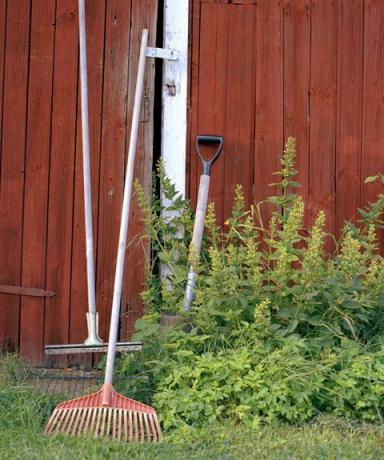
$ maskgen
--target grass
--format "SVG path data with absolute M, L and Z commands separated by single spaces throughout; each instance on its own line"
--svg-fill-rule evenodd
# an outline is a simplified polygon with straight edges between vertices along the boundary
M 312 423 L 301 426 L 264 427 L 259 429 L 250 429 L 229 424 L 208 426 L 204 429 L 181 429 L 176 432 L 165 434 L 163 442 L 156 445 L 134 445 L 88 438 L 79 439 L 64 436 L 46 437 L 42 433 L 45 422 L 58 400 L 50 395 L 36 392 L 22 382 L 27 370 L 18 359 L 9 356 L 0 360 L 0 458 L 4 460 L 13 459 L 117 459 L 200 459 L 283 459 L 384 459 L 384 427 L 361 424 L 330 418 L 317 418 Z

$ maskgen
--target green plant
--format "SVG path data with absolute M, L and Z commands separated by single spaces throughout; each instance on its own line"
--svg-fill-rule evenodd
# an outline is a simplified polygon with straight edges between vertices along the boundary
M 246 210 L 241 186 L 236 187 L 232 212 L 223 230 L 217 226 L 214 206 L 210 204 L 206 220 L 207 229 L 200 261 L 193 261 L 197 274 L 195 297 L 191 313 L 183 324 L 167 332 L 160 330 L 161 313 L 167 312 L 182 315 L 182 302 L 187 271 L 193 216 L 189 203 L 179 197 L 159 164 L 154 182 L 158 184 L 169 206 L 163 206 L 157 197 L 149 206 L 139 185 L 137 191 L 152 244 L 154 262 L 148 267 L 148 282 L 143 297 L 148 313 L 137 322 L 136 337 L 145 340 L 141 366 L 137 366 L 129 359 L 121 359 L 118 365 L 120 373 L 146 374 L 149 387 L 164 426 L 173 427 L 185 424 L 197 425 L 228 418 L 250 425 L 269 422 L 304 420 L 319 412 L 330 412 L 366 420 L 381 420 L 384 404 L 380 390 L 369 390 L 383 383 L 381 345 L 384 329 L 384 259 L 379 255 L 376 231 L 380 226 L 382 207 L 381 198 L 366 208 L 362 226 L 346 223 L 339 241 L 331 236 L 335 244 L 334 253 L 327 253 L 326 215 L 320 210 L 311 228 L 304 226 L 305 202 L 294 190 L 299 185 L 295 180 L 295 141 L 291 138 L 287 141 L 281 161 L 280 181 L 274 184 L 279 194 L 265 200 L 272 209 L 269 225 L 261 222 L 258 210 L 264 203 Z M 345 359 L 346 343 L 351 350 L 355 344 L 360 350 L 353 363 Z M 327 364 L 324 358 L 327 354 L 335 357 L 337 365 Z M 353 381 L 354 390 L 344 390 Z

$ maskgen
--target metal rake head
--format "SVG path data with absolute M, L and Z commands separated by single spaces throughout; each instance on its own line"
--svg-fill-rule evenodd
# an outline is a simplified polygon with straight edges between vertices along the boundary
M 123 396 L 116 392 L 111 388 L 107 388 L 109 403 L 105 403 L 105 385 L 95 393 L 79 398 L 60 403 L 55 409 L 47 423 L 45 430 L 45 434 L 54 434 L 63 433 L 75 436 L 90 435 L 97 437 L 106 437 L 129 442 L 158 442 L 161 437 L 161 431 L 155 410 L 151 407 Z

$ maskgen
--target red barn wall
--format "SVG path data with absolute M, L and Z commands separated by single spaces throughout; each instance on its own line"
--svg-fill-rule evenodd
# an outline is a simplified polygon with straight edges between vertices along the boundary
M 230 212 L 235 184 L 243 184 L 247 204 L 259 202 L 276 191 L 268 185 L 275 181 L 271 174 L 279 169 L 284 140 L 293 135 L 297 141 L 298 180 L 303 186 L 298 190 L 305 199 L 307 224 L 312 223 L 319 209 L 326 210 L 328 231 L 337 232 L 344 221 L 357 218 L 357 209 L 374 200 L 383 185 L 363 183 L 366 177 L 384 169 L 384 1 L 378 0 L 193 0 L 191 54 L 190 144 L 188 177 L 190 197 L 195 201 L 201 168 L 194 150 L 194 138 L 197 133 L 206 132 L 225 135 L 224 154 L 214 168 L 209 199 L 215 201 L 219 223 L 223 223 Z M 266 209 L 262 216 L 267 219 L 268 213 Z
M 86 337 L 85 313 L 87 305 L 82 176 L 77 0 L 0 0 L 0 135 L 1 157 L 0 200 L 0 285 L 31 287 L 52 291 L 56 296 L 47 298 L 0 293 L 0 348 L 19 351 L 32 364 L 41 365 L 43 361 L 43 345 L 49 343 L 82 343 Z M 97 301 L 100 318 L 100 335 L 106 340 L 109 323 L 123 186 L 125 161 L 141 35 L 144 26 L 150 29 L 150 44 L 154 47 L 156 36 L 157 0 L 87 0 L 86 7 L 89 75 L 91 152 L 95 249 L 97 268 Z M 140 297 L 146 246 L 133 243 L 128 250 L 122 312 L 122 337 L 129 336 L 136 318 L 143 312 Z M 148 60 L 145 89 L 145 103 L 143 108 L 135 174 L 149 190 L 151 180 L 153 120 L 153 60 Z M 139 212 L 134 205 L 129 231 L 131 235 L 140 233 L 142 229 Z

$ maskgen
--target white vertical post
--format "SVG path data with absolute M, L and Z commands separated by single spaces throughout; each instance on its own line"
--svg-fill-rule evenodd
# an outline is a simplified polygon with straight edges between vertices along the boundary
M 186 147 L 187 125 L 187 92 L 188 70 L 188 35 L 189 13 L 189 0 L 165 0 L 164 7 L 164 34 L 163 47 L 176 50 L 178 57 L 177 61 L 164 60 L 163 69 L 163 89 L 162 94 L 163 98 L 162 125 L 162 157 L 167 175 L 175 185 L 177 191 L 185 197 L 186 189 Z

